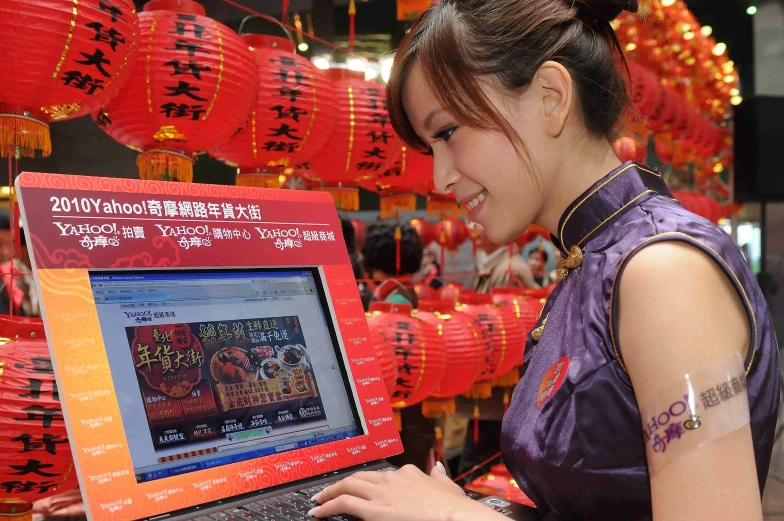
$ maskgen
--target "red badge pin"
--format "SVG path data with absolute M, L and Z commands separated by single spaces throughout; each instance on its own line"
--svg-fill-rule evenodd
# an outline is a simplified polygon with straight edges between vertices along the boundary
M 545 375 L 541 383 L 537 396 L 537 408 L 541 408 L 543 404 L 551 398 L 561 386 L 566 378 L 568 372 L 569 362 L 568 356 L 564 356 L 554 363 Z

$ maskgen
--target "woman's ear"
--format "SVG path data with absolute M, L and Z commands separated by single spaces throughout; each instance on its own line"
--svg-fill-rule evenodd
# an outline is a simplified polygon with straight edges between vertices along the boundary
M 541 115 L 545 124 L 545 130 L 550 137 L 558 137 L 563 132 L 572 104 L 574 86 L 569 72 L 559 63 L 552 61 L 547 61 L 539 69 L 535 75 L 532 84 L 539 90 L 535 93 L 541 101 Z

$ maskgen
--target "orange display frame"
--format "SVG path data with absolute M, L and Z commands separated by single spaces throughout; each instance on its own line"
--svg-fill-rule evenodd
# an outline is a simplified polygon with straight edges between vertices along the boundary
M 98 521 L 142 519 L 342 469 L 399 454 L 403 451 L 372 344 L 333 201 L 326 193 L 73 176 L 23 172 L 15 182 L 35 274 L 39 285 L 42 310 L 75 463 L 90 518 Z M 223 268 L 255 266 L 261 258 L 265 267 L 320 267 L 334 316 L 337 336 L 345 351 L 345 361 L 365 434 L 336 442 L 137 484 L 109 367 L 89 278 L 90 269 Z

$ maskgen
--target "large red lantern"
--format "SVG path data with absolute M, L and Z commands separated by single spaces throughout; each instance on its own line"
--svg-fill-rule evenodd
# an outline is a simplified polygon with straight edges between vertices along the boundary
M 0 364 L 2 375 L 0 386 L 0 453 L 4 456 L 0 465 L 0 504 L 17 501 L 19 511 L 24 511 L 24 504 L 65 492 L 76 487 L 78 483 L 64 422 L 57 385 L 41 320 L 0 317 Z
M 491 295 L 465 291 L 460 294 L 457 310 L 472 316 L 476 324 L 485 332 L 493 347 L 493 355 L 486 371 L 478 377 L 477 382 L 484 382 L 500 376 L 523 364 L 523 354 L 525 346 L 525 333 L 522 325 L 512 310 L 494 303 Z
M 11 154 L 33 158 L 37 149 L 46 157 L 52 152 L 48 123 L 91 113 L 114 97 L 130 76 L 139 44 L 138 21 L 133 1 L 129 0 L 8 0 L 0 2 L 0 156 Z
M 469 237 L 469 231 L 467 226 L 462 220 L 454 219 L 442 221 L 437 224 L 435 231 L 436 236 L 435 239 L 439 245 L 448 250 L 457 250 Z
M 535 327 L 547 298 L 535 298 L 526 296 L 523 288 L 517 287 L 498 287 L 491 290 L 492 298 L 493 302 L 511 309 L 520 322 L 526 335 Z
M 489 344 L 480 340 L 480 335 L 473 317 L 455 310 L 454 302 L 441 300 L 420 301 L 415 317 L 436 327 L 445 346 L 446 354 L 446 375 L 439 386 L 423 405 L 423 415 L 430 417 L 438 417 L 455 412 L 454 398 L 468 391 L 474 382 L 483 372 L 493 350 L 488 350 Z
M 408 223 L 417 231 L 423 246 L 427 246 L 436 239 L 436 230 L 434 225 L 425 219 L 419 218 L 412 218 Z
M 393 408 L 407 407 L 420 403 L 434 392 L 439 386 L 444 375 L 446 365 L 445 346 L 435 327 L 411 316 L 412 307 L 408 305 L 380 302 L 372 302 L 370 307 L 367 319 L 369 327 L 378 331 L 394 348 L 397 364 L 398 376 L 394 392 L 391 397 Z
M 396 388 L 398 375 L 397 362 L 395 356 L 395 351 L 393 346 L 379 329 L 370 327 L 370 337 L 375 349 L 375 357 L 379 364 L 381 369 L 382 379 L 386 388 L 388 396 L 391 397 L 394 393 Z
M 371 179 L 366 185 L 370 190 L 377 192 L 380 196 L 380 212 L 382 218 L 398 216 L 402 213 L 415 211 L 417 201 L 414 189 L 426 183 L 433 177 L 433 158 L 422 154 L 406 146 L 402 146 L 397 161 L 387 170 Z
M 245 34 L 240 37 L 252 48 L 255 55 L 259 81 L 258 95 L 256 103 L 242 129 L 226 143 L 211 151 L 211 155 L 228 164 L 238 167 L 237 185 L 280 188 L 279 175 L 287 169 L 308 160 L 323 147 L 334 124 L 337 113 L 337 106 L 333 104 L 334 93 L 331 80 L 309 60 L 295 53 L 295 44 L 289 40 L 265 35 Z
M 384 87 L 363 80 L 364 73 L 342 69 L 331 69 L 328 74 L 335 79 L 333 103 L 338 109 L 335 125 L 329 138 L 320 152 L 308 162 L 313 172 L 324 184 L 323 190 L 332 194 L 338 209 L 349 211 L 359 210 L 358 185 L 387 170 L 393 165 L 400 152 L 399 140 L 393 131 L 386 106 L 386 95 Z
M 130 80 L 118 96 L 94 116 L 100 127 L 118 142 L 142 152 L 137 161 L 141 178 L 192 182 L 194 155 L 216 147 L 229 140 L 248 118 L 256 98 L 259 75 L 247 73 L 256 70 L 255 59 L 246 42 L 226 26 L 205 16 L 205 9 L 193 0 L 152 0 L 145 5 L 145 12 L 139 14 L 141 50 Z M 287 132 L 284 128 L 265 138 L 281 138 Z M 290 81 L 293 89 L 296 85 L 293 75 Z

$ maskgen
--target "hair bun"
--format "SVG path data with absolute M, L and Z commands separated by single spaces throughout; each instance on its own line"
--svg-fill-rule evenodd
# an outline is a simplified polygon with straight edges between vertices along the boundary
M 575 5 L 578 9 L 588 21 L 614 21 L 624 11 L 635 13 L 639 10 L 639 0 L 576 0 Z

